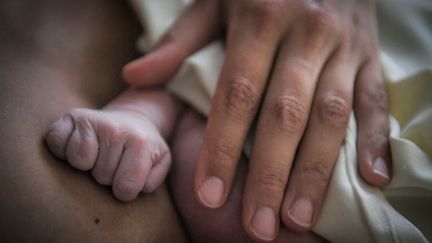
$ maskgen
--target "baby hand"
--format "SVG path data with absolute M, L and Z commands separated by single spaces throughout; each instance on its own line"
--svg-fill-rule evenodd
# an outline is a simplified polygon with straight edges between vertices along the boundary
M 171 157 L 169 149 L 156 126 L 149 118 L 135 112 L 126 110 L 106 110 L 74 109 L 52 124 L 46 136 L 46 141 L 50 150 L 59 158 L 67 160 L 70 165 L 77 169 L 85 171 L 91 170 L 91 174 L 100 185 L 112 185 L 112 189 L 116 198 L 122 201 L 130 201 L 136 198 L 140 192 L 152 192 L 160 186 L 166 176 L 171 163 Z

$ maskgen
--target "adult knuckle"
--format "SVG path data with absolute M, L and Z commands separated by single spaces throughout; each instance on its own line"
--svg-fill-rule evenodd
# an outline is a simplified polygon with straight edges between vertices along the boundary
M 237 77 L 232 80 L 228 85 L 226 92 L 224 92 L 226 95 L 226 107 L 228 112 L 233 112 L 242 115 L 249 113 L 254 111 L 258 103 L 259 97 L 256 87 L 250 79 L 243 77 Z
M 331 95 L 326 95 L 318 101 L 318 110 L 319 116 L 324 123 L 331 126 L 336 127 L 342 127 L 346 125 L 348 121 L 351 109 L 349 104 L 348 99 L 341 95 L 329 94 Z
M 331 170 L 326 166 L 326 164 L 320 161 L 313 161 L 311 162 L 305 163 L 301 168 L 301 172 L 303 176 L 315 181 L 325 184 L 329 182 L 331 174 Z
M 378 81 L 380 82 L 369 82 L 374 84 L 375 85 L 370 85 L 371 88 L 367 89 L 362 95 L 362 103 L 368 105 L 368 106 L 377 108 L 380 111 L 387 111 L 388 109 L 388 105 L 387 94 L 386 90 L 384 86 L 384 82 Z
M 313 73 L 315 68 L 315 64 L 311 61 L 304 58 L 296 58 L 286 63 L 287 66 L 288 64 L 291 68 L 291 70 L 287 70 L 287 78 L 288 76 L 290 80 L 293 80 L 297 82 L 303 82 L 307 79 L 311 79 L 311 73 Z
M 213 148 L 213 156 L 217 158 L 221 158 L 223 162 L 224 161 L 229 161 L 234 162 L 234 161 L 236 158 L 236 154 L 232 146 L 228 145 L 227 143 L 220 141 L 214 144 L 216 145 Z
M 279 0 L 251 0 L 247 1 L 246 8 L 246 12 L 250 17 L 252 19 L 256 20 L 260 25 L 273 24 L 279 21 L 283 16 L 283 1 Z
M 258 183 L 262 186 L 267 190 L 273 192 L 279 192 L 284 191 L 287 183 L 287 176 L 279 169 L 270 167 L 265 169 L 264 169 L 259 176 Z
M 274 110 L 273 114 L 275 122 L 277 127 L 284 132 L 289 133 L 296 133 L 301 132 L 304 128 L 306 123 L 307 115 L 305 104 L 300 96 L 295 94 L 284 94 L 275 101 L 273 109 Z
M 305 23 L 307 27 L 313 31 L 322 32 L 331 32 L 335 31 L 337 26 L 336 23 L 335 18 L 331 13 L 330 11 L 320 6 L 319 7 L 315 6 L 311 6 L 307 8 L 304 19 L 306 23 Z
M 373 146 L 384 147 L 388 146 L 389 139 L 388 128 L 389 127 L 385 127 L 381 129 L 371 129 L 365 134 L 367 138 L 368 143 L 366 144 Z

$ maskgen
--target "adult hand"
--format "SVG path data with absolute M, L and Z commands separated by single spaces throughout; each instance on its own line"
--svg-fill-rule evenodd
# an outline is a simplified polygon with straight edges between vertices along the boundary
M 135 85 L 160 83 L 176 72 L 183 59 L 205 44 L 226 28 L 226 56 L 213 102 L 197 167 L 195 186 L 197 196 L 203 205 L 213 208 L 221 207 L 229 195 L 246 135 L 260 107 L 257 129 L 247 176 L 243 204 L 243 225 L 250 236 L 260 240 L 271 240 L 276 237 L 279 225 L 279 214 L 286 226 L 296 230 L 306 230 L 311 228 L 318 218 L 331 174 L 346 132 L 348 120 L 353 106 L 358 126 L 358 153 L 360 174 L 372 185 L 381 186 L 389 182 L 391 166 L 388 143 L 387 104 L 384 83 L 379 70 L 377 34 L 373 0 L 200 0 L 191 6 L 176 23 L 155 49 L 147 56 L 125 67 L 124 77 Z M 163 70 L 164 75 L 149 75 L 157 69 Z

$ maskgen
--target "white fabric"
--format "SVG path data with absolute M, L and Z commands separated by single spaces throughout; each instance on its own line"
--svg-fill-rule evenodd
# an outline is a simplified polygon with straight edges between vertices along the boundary
M 383 189 L 375 188 L 364 183 L 357 170 L 356 145 L 356 125 L 353 115 L 350 120 L 346 138 L 334 170 L 320 219 L 313 230 L 332 242 L 427 242 L 432 239 L 432 82 L 432 2 L 428 0 L 377 0 L 381 45 L 381 58 L 384 74 L 387 80 L 391 114 L 391 145 L 393 160 L 393 178 L 391 184 Z M 214 93 L 224 56 L 224 49 L 221 41 L 215 41 L 187 59 L 178 74 L 169 84 L 169 89 L 203 114 L 207 115 L 210 108 L 210 100 Z M 146 32 L 138 42 L 139 49 L 144 52 L 156 41 L 175 19 L 181 11 L 190 1 L 184 0 L 130 0 L 141 20 Z

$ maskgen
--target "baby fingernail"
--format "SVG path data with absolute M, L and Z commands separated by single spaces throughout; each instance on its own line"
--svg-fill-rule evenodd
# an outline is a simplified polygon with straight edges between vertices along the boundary
M 303 227 L 307 228 L 311 227 L 312 223 L 313 210 L 313 206 L 311 202 L 310 201 L 305 199 L 299 198 L 292 204 L 288 211 L 288 215 L 291 220 L 295 223 Z
M 375 173 L 384 177 L 388 179 L 389 178 L 389 174 L 387 165 L 385 161 L 382 157 L 378 157 L 374 162 L 373 165 L 373 169 Z
M 224 185 L 223 181 L 219 178 L 214 176 L 210 176 L 203 180 L 199 188 L 198 193 L 201 202 L 207 206 L 207 207 L 214 208 L 221 206 L 222 199 L 224 191 Z
M 268 241 L 270 241 L 274 239 L 276 235 L 276 218 L 275 213 L 271 208 L 267 207 L 263 207 L 258 209 L 253 217 L 251 225 L 251 230 L 255 236 L 261 240 Z

